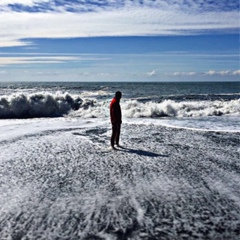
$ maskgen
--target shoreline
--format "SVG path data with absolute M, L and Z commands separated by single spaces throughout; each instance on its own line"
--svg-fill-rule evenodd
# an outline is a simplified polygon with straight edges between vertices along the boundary
M 181 129 L 174 129 L 162 126 L 146 125 L 125 123 L 122 128 L 121 143 L 123 148 L 118 151 L 108 151 L 110 144 L 110 129 L 108 121 L 99 125 L 91 122 L 77 128 L 70 125 L 64 128 L 52 129 L 31 135 L 24 136 L 0 143 L 0 172 L 2 184 L 0 190 L 0 202 L 2 207 L 0 211 L 0 235 L 6 238 L 13 237 L 27 237 L 31 239 L 61 239 L 65 238 L 78 239 L 148 239 L 237 239 L 240 233 L 239 229 L 240 221 L 240 193 L 239 189 L 240 173 L 239 153 L 237 149 L 240 141 L 239 133 L 206 132 Z

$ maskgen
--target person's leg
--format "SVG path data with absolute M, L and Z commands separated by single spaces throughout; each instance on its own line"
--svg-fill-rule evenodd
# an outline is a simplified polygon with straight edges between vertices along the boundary
M 117 129 L 115 125 L 112 125 L 112 132 L 111 141 L 111 145 L 114 149 L 114 144 L 116 137 Z
M 115 138 L 117 146 L 119 146 L 120 133 L 121 129 L 121 124 L 118 124 L 116 129 L 116 133 Z

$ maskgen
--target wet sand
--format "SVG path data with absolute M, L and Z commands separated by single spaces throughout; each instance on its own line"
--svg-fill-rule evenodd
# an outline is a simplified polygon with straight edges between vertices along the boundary
M 109 149 L 109 143 L 110 131 L 109 124 L 104 123 L 99 126 L 95 124 L 88 127 L 53 129 L 41 131 L 37 133 L 14 137 L 0 142 L 0 197 L 0 236 L 4 239 L 117 239 L 220 239 L 237 240 L 240 236 L 240 133 L 233 133 L 189 130 L 169 128 L 160 126 L 137 124 L 123 124 L 121 141 L 122 147 L 115 151 Z

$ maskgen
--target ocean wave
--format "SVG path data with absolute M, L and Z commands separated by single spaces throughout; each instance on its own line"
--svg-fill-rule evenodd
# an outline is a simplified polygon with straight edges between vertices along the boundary
M 78 95 L 71 95 L 67 93 L 63 93 L 59 92 L 55 93 L 43 92 L 29 94 L 25 93 L 14 94 L 7 96 L 0 96 L 0 119 L 19 118 L 55 117 L 67 115 L 70 117 L 95 118 L 100 118 L 109 117 L 109 109 L 110 99 L 101 99 L 101 95 L 99 98 L 83 98 L 86 96 Z M 122 99 L 121 104 L 123 117 L 130 118 L 150 118 L 173 117 L 201 117 L 210 116 L 233 115 L 240 115 L 240 99 L 236 99 L 228 101 L 222 100 L 208 101 L 210 100 L 194 101 L 179 101 L 168 99 L 163 100 L 159 102 L 151 101 L 151 100 L 143 102 L 135 99 L 129 100 Z
M 130 118 L 150 118 L 173 117 L 203 117 L 210 116 L 233 115 L 240 115 L 240 99 L 237 100 L 225 101 L 184 101 L 180 102 L 171 100 L 165 100 L 159 103 L 150 101 L 148 102 L 140 102 L 136 100 L 132 100 L 122 101 L 121 104 L 123 115 L 123 117 Z M 86 108 L 80 107 L 78 111 L 69 113 L 73 117 L 95 118 L 102 117 L 109 117 L 109 101 L 95 101 L 90 105 Z
M 46 92 L 41 92 L 37 93 L 30 94 L 24 93 L 13 94 L 8 96 L 0 96 L 0 119 L 17 118 L 26 118 L 49 117 L 57 117 L 62 116 L 69 113 L 69 111 L 74 110 L 78 110 L 81 105 L 82 105 L 83 101 L 81 98 L 72 96 L 67 93 L 63 94 L 58 93 L 54 94 Z
M 178 102 L 171 100 L 165 100 L 159 103 L 151 102 L 142 103 L 137 101 L 128 101 L 124 104 L 123 108 L 127 117 L 137 117 L 135 118 L 144 117 L 191 117 L 214 116 L 218 116 L 225 115 L 229 114 L 236 115 L 240 113 L 240 99 L 236 100 L 226 101 L 186 101 Z

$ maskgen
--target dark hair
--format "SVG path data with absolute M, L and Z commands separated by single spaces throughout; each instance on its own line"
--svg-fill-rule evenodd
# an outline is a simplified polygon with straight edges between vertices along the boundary
M 118 90 L 115 94 L 115 96 L 118 100 L 119 99 L 122 97 L 122 93 L 119 91 Z

